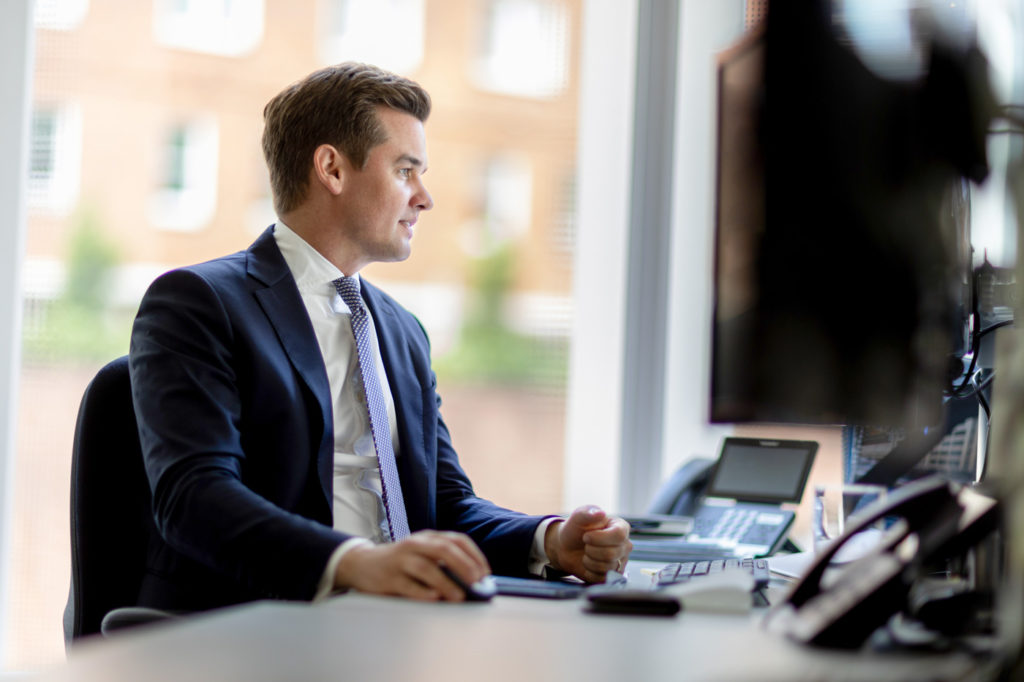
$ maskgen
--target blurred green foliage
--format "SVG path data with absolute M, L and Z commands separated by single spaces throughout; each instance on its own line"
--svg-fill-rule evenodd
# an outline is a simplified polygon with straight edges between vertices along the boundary
M 70 236 L 67 259 L 67 276 L 63 298 L 69 303 L 84 309 L 100 310 L 107 304 L 113 271 L 119 261 L 118 249 L 105 236 L 97 218 L 90 211 L 80 215 Z
M 106 361 L 127 353 L 130 330 L 134 311 L 116 309 L 110 304 L 113 272 L 119 261 L 118 249 L 105 235 L 94 213 L 83 211 L 75 216 L 75 223 L 69 239 L 66 263 L 67 276 L 61 294 L 54 300 L 37 302 L 27 307 L 24 321 L 23 348 L 25 360 L 31 363 L 64 364 Z
M 458 341 L 451 351 L 435 360 L 434 367 L 438 375 L 447 382 L 479 384 L 522 385 L 554 387 L 563 385 L 567 374 L 568 340 L 539 338 L 518 333 L 507 327 L 503 313 L 515 268 L 515 252 L 506 246 L 473 261 L 470 277 L 471 302 Z

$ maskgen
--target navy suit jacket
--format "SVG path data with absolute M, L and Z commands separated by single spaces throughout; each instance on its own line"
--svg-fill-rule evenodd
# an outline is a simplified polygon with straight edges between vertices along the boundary
M 311 599 L 332 551 L 349 536 L 332 529 L 333 418 L 326 371 L 307 311 L 270 227 L 248 250 L 162 275 L 145 294 L 132 331 L 130 361 L 133 397 L 159 537 L 152 539 L 139 603 L 160 608 L 197 610 L 262 598 Z M 362 293 L 376 324 L 380 350 L 395 401 L 400 449 L 398 465 L 411 530 L 434 528 L 467 532 L 483 550 L 496 573 L 524 575 L 534 533 L 541 518 L 504 509 L 476 496 L 459 463 L 440 412 L 427 335 L 414 316 L 364 279 Z

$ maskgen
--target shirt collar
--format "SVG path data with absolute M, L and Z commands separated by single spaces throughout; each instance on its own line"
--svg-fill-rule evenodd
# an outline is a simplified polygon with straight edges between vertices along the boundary
M 278 220 L 274 227 L 274 238 L 295 280 L 300 291 L 321 291 L 325 285 L 330 287 L 330 291 L 334 292 L 333 281 L 345 275 L 332 263 L 282 221 Z M 361 284 L 358 273 L 355 277 L 357 285 Z

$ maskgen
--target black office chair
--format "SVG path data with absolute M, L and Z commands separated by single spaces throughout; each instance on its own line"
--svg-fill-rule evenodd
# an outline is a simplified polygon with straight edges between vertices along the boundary
M 144 467 L 132 399 L 127 355 L 105 365 L 86 388 L 80 405 L 74 438 L 71 480 L 71 588 L 64 616 L 65 642 L 69 647 L 74 639 L 98 633 L 106 634 L 124 627 L 170 617 L 166 612 L 135 607 L 144 571 L 149 538 L 157 533 L 152 516 L 150 490 Z

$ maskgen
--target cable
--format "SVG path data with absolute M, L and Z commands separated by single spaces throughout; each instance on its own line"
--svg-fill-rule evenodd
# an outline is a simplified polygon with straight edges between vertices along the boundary
M 989 326 L 982 330 L 978 333 L 979 337 L 986 335 L 1000 328 L 1013 325 L 1015 321 L 1011 320 L 1004 320 Z
M 980 406 L 985 413 L 987 421 L 991 419 L 991 414 L 989 405 L 981 386 L 977 386 L 974 394 Z M 986 384 L 990 383 L 993 377 L 991 377 L 984 382 Z

